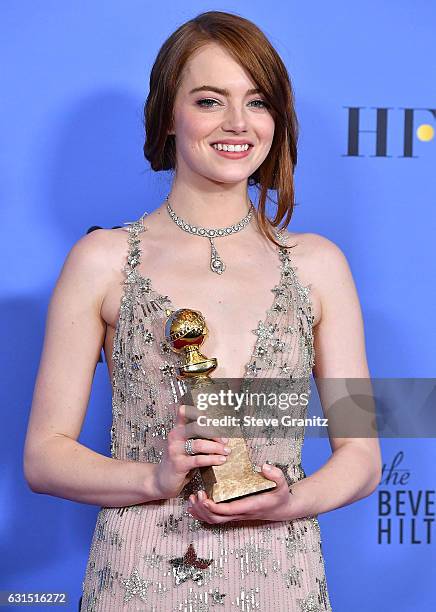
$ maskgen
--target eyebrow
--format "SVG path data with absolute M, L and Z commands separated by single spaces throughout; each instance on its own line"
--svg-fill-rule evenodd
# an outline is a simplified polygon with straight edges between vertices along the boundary
M 208 85 L 202 85 L 191 90 L 188 94 L 192 94 L 201 91 L 212 91 L 225 96 L 230 97 L 230 93 L 228 89 L 219 88 L 214 86 Z M 257 88 L 247 90 L 246 95 L 250 95 L 258 93 L 261 93 L 261 90 Z

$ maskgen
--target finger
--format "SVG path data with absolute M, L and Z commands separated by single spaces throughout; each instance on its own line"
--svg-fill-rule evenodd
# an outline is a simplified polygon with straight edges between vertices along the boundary
M 198 410 L 195 406 L 189 405 L 185 405 L 185 414 L 188 420 L 191 421 L 195 421 L 200 414 L 202 414 L 202 412 Z
M 185 405 L 181 405 L 177 407 L 176 416 L 176 425 L 184 425 L 187 421 L 185 411 L 186 408 Z
M 195 439 L 208 439 L 227 444 L 229 442 L 229 438 L 227 437 L 212 436 L 204 435 L 205 433 L 203 429 L 199 427 L 194 423 L 185 423 L 180 425 L 180 437 L 186 439 L 192 438 Z
M 191 494 L 189 497 L 187 507 L 188 510 L 193 517 L 204 521 L 207 516 L 206 509 L 201 507 L 200 498 L 195 494 Z
M 220 437 L 228 437 L 229 433 L 229 426 L 212 424 L 211 425 L 210 420 L 205 422 L 204 417 L 210 419 L 210 415 L 205 415 L 205 413 L 194 406 L 188 405 L 184 405 L 184 413 L 186 417 L 186 424 L 192 424 L 191 437 L 197 437 L 208 438 L 210 439 Z
M 215 514 L 205 507 L 205 501 L 208 499 L 206 493 L 203 491 L 199 491 L 196 495 L 194 494 L 189 497 L 191 515 L 199 520 L 209 523 L 216 523 L 225 522 L 232 519 L 226 515 L 225 517 Z
M 233 521 L 248 521 L 253 520 L 253 516 L 249 515 L 238 515 L 222 516 L 211 514 L 208 520 L 214 524 L 220 524 L 227 523 Z
M 193 502 L 188 508 L 188 510 L 193 518 L 198 519 L 196 520 L 206 521 L 210 520 L 207 512 L 203 507 L 202 509 L 198 503 L 199 502 Z
M 187 404 L 185 404 L 185 415 L 189 422 L 190 423 L 196 423 L 198 418 L 207 416 L 207 418 L 210 418 L 210 416 L 204 414 L 203 410 L 200 410 L 194 406 L 190 406 Z M 204 426 L 200 425 L 203 429 L 208 429 Z M 211 425 L 210 430 L 214 429 Z M 215 435 L 218 436 L 218 434 Z
M 190 508 L 190 514 L 195 518 L 204 522 L 211 524 L 221 524 L 231 522 L 229 521 L 253 520 L 253 516 L 241 514 L 237 515 L 219 515 L 212 512 L 203 507 L 197 502 L 196 504 L 192 504 Z
M 260 507 L 267 507 L 271 504 L 269 500 L 260 500 L 263 494 L 259 494 L 241 499 L 233 500 L 235 501 L 215 503 L 212 499 L 204 500 L 203 504 L 207 510 L 214 514 L 221 516 L 244 515 L 247 517 L 257 513 Z
M 218 504 L 210 500 L 204 503 L 205 509 L 215 515 L 223 517 L 228 517 L 239 514 L 244 515 L 249 515 L 255 511 L 256 507 L 252 505 L 245 505 L 237 504 L 237 502 L 221 502 Z
M 191 494 L 188 501 L 188 510 L 193 517 L 209 523 L 222 523 L 234 520 L 250 520 L 254 517 L 250 514 L 238 514 L 220 515 L 207 508 L 205 504 L 210 501 L 205 491 L 200 490 L 197 495 Z
M 218 433 L 214 431 L 214 435 L 209 435 L 207 429 L 200 425 L 195 421 L 188 422 L 187 419 L 181 426 L 183 434 L 186 438 L 196 438 L 209 439 L 218 438 L 222 437 L 216 434 Z
M 197 423 L 201 431 L 207 432 L 207 435 L 203 436 L 208 438 L 215 437 L 221 437 L 228 434 L 224 430 L 229 429 L 225 425 L 221 425 L 211 424 L 210 421 L 211 416 L 203 411 L 199 409 L 195 406 L 189 405 L 185 405 L 185 414 L 189 422 Z M 199 417 L 206 417 L 206 419 L 200 419 L 199 421 Z
M 181 452 L 188 468 L 188 469 L 199 468 L 214 465 L 223 465 L 227 460 L 227 456 L 224 454 L 208 454 L 196 453 L 193 455 L 187 455 L 184 447 Z
M 275 482 L 277 486 L 273 491 L 284 485 L 288 486 L 287 485 L 285 477 L 283 471 L 279 468 L 273 465 L 265 463 L 262 466 L 262 474 L 269 480 Z
M 214 441 L 206 439 L 193 439 L 192 444 L 192 449 L 195 454 L 209 454 L 222 455 L 229 456 L 232 452 L 231 448 L 220 441 Z
M 229 437 L 229 434 L 233 436 L 233 431 L 229 427 L 222 425 L 211 424 L 210 421 L 204 420 L 211 417 L 206 417 L 202 414 L 200 412 L 196 420 L 192 421 L 193 426 L 196 436 L 209 439 L 217 437 Z

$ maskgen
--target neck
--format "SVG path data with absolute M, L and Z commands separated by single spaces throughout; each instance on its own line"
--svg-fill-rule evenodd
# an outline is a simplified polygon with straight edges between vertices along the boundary
M 172 189 L 168 196 L 168 201 L 175 214 L 186 222 L 197 227 L 212 228 L 227 227 L 239 222 L 249 211 L 251 206 L 249 197 L 246 191 L 242 194 L 229 194 L 224 192 L 212 193 L 195 192 L 185 193 L 177 193 L 178 190 Z M 165 199 L 164 206 L 168 203 Z

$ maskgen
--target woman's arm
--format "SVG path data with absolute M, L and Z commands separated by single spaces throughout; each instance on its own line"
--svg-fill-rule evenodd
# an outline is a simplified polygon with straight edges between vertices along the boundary
M 114 238 L 110 230 L 96 230 L 78 241 L 69 253 L 53 292 L 48 311 L 44 344 L 34 392 L 24 451 L 24 474 L 30 488 L 34 491 L 85 503 L 111 507 L 132 505 L 160 498 L 153 483 L 154 464 L 116 460 L 97 453 L 77 442 L 85 417 L 94 375 L 104 340 L 106 325 L 100 314 L 102 302 L 117 269 L 121 269 L 124 253 L 114 253 Z M 124 238 L 123 249 L 128 247 Z
M 341 389 L 346 390 L 346 379 L 363 379 L 363 385 L 369 387 L 369 373 L 366 356 L 363 321 L 359 300 L 350 268 L 342 251 L 332 242 L 318 234 L 309 234 L 310 243 L 308 247 L 313 253 L 312 265 L 316 288 L 321 300 L 321 320 L 314 329 L 315 339 L 315 365 L 313 370 L 325 416 L 329 418 L 329 409 L 341 395 Z M 292 495 L 290 499 L 290 518 L 316 515 L 351 503 L 369 495 L 376 489 L 381 477 L 381 454 L 377 437 L 332 437 L 329 431 L 332 455 L 322 468 L 292 486 Z M 337 381 L 325 380 L 321 379 L 338 379 Z

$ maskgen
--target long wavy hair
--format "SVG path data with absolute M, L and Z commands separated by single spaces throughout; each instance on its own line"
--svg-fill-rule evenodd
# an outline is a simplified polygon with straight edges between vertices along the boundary
M 270 153 L 259 167 L 248 179 L 248 185 L 257 187 L 259 194 L 257 209 L 257 222 L 265 237 L 278 246 L 270 226 L 277 228 L 283 220 L 283 227 L 287 227 L 293 215 L 295 193 L 293 176 L 297 161 L 297 144 L 299 127 L 296 115 L 293 88 L 286 68 L 279 55 L 262 31 L 250 21 L 238 15 L 219 11 L 210 11 L 202 13 L 180 26 L 163 44 L 159 51 L 151 71 L 149 93 L 144 106 L 144 125 L 146 138 L 143 148 L 144 155 L 154 171 L 176 169 L 176 152 L 174 135 L 170 135 L 174 104 L 185 64 L 193 53 L 202 46 L 212 42 L 220 44 L 247 72 L 265 97 L 275 123 L 275 130 Z M 274 218 L 268 218 L 266 211 L 266 200 L 272 201 L 268 194 L 269 189 L 277 191 L 276 211 Z

